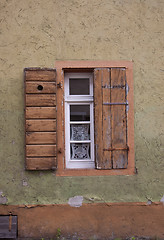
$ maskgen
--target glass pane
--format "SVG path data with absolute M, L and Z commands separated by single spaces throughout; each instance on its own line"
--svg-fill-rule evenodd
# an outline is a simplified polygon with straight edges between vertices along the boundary
M 89 92 L 89 78 L 70 78 L 69 81 L 69 94 L 72 95 L 87 95 L 91 94 Z
M 90 105 L 70 105 L 70 121 L 90 121 Z
M 85 144 L 87 143 L 83 144 L 85 143 L 80 144 L 78 143 L 76 144 L 71 144 L 71 157 L 72 161 L 74 159 L 90 159 L 90 145 L 89 143 Z
M 71 140 L 78 141 L 86 140 L 90 140 L 90 125 L 88 124 L 71 124 L 70 129 Z

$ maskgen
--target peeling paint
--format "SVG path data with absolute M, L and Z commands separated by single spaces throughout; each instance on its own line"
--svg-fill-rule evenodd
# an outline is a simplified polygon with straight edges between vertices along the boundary
M 83 196 L 75 196 L 71 198 L 69 198 L 68 204 L 72 207 L 78 207 L 82 206 L 83 200 Z
M 23 186 L 28 186 L 28 182 L 24 180 L 23 179 L 23 184 L 22 182 Z
M 7 204 L 8 200 L 6 196 L 4 196 L 2 191 L 0 191 L 0 204 Z
M 161 202 L 164 204 L 164 194 L 160 201 Z
M 147 201 L 147 205 L 151 205 L 152 203 L 152 201 L 150 199 Z

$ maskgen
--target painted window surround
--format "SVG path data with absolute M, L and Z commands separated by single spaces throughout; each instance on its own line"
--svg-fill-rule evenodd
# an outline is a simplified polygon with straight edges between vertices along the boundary
M 58 161 L 58 168 L 56 172 L 56 176 L 94 176 L 117 175 L 135 175 L 135 168 L 134 145 L 134 116 L 133 93 L 133 63 L 130 61 L 55 61 L 55 67 L 57 71 L 57 85 L 58 89 L 57 94 L 57 127 L 58 131 L 57 138 L 58 147 L 57 151 Z M 65 126 L 64 121 L 65 117 L 64 96 L 64 72 L 83 72 L 91 71 L 95 68 L 113 68 L 119 67 L 122 68 L 126 68 L 126 78 L 128 86 L 130 90 L 128 96 L 129 107 L 128 114 L 128 144 L 129 148 L 128 159 L 128 167 L 125 169 L 113 169 L 109 170 L 89 169 L 66 169 L 65 162 Z

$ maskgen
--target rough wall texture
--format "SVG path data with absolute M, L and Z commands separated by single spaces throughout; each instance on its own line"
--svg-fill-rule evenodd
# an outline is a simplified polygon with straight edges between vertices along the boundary
M 95 203 L 93 204 L 84 204 L 80 207 L 71 207 L 67 204 L 59 205 L 58 204 L 52 205 L 42 205 L 38 206 L 34 205 L 26 207 L 18 205 L 13 206 L 11 205 L 0 206 L 0 210 L 1 214 L 6 214 L 6 212 L 12 212 L 13 214 L 18 216 L 18 233 L 19 239 L 30 240 L 35 240 L 48 239 L 46 238 L 53 240 L 58 239 L 59 229 L 61 232 L 61 239 L 64 240 L 64 236 L 71 240 L 97 240 L 128 239 L 133 239 L 129 236 L 144 236 L 144 238 L 138 238 L 148 240 L 150 236 L 152 240 L 164 240 L 163 224 L 164 220 L 163 209 L 163 204 L 155 204 L 149 205 L 142 203 Z
M 82 196 L 87 203 L 91 199 L 96 202 L 145 201 L 149 200 L 158 201 L 163 197 L 164 170 L 162 154 L 162 140 L 163 121 L 162 117 L 163 105 L 162 101 L 164 68 L 163 50 L 164 0 L 158 0 L 89 0 L 61 0 L 35 0 L 0 0 L 0 7 L 0 110 L 0 203 L 17 204 L 32 204 L 67 203 L 70 198 L 77 195 Z M 51 172 L 28 172 L 24 170 L 24 121 L 23 88 L 23 67 L 54 67 L 55 60 L 84 60 L 134 60 L 134 83 L 135 105 L 135 158 L 138 174 L 131 176 L 81 177 L 57 177 Z

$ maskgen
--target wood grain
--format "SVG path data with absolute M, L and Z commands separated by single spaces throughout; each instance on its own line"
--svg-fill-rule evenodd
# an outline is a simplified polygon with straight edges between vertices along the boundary
M 97 169 L 101 169 L 103 164 L 102 165 L 103 157 L 102 159 L 103 153 L 103 144 L 102 125 L 102 121 L 103 123 L 102 114 L 103 109 L 102 106 L 103 97 L 102 92 L 102 71 L 99 69 L 95 69 L 94 72 L 94 114 L 95 132 L 95 153 L 96 165 Z
M 104 105 L 104 103 L 110 103 L 110 69 L 108 68 L 104 68 L 100 69 L 96 69 L 94 72 L 94 92 L 95 114 L 95 142 L 96 148 L 95 148 L 97 167 L 99 169 L 111 169 L 112 167 L 111 157 L 111 153 L 112 152 L 104 150 L 111 148 L 111 110 L 109 105 Z
M 26 144 L 56 144 L 56 132 L 26 132 Z
M 56 157 L 43 157 L 41 158 L 27 158 L 26 161 L 26 169 L 29 170 L 48 170 L 53 169 L 53 170 L 57 168 L 57 162 Z
M 112 115 L 112 147 L 115 148 L 122 148 L 126 147 L 126 120 L 125 109 L 126 107 L 121 105 L 121 106 L 116 105 L 111 107 Z
M 62 88 L 58 88 L 57 93 L 57 161 L 58 167 L 57 165 L 58 171 L 65 169 L 65 141 L 64 143 L 65 135 L 65 127 L 63 123 L 64 118 L 65 120 L 64 110 L 64 106 L 63 102 L 64 98 L 64 70 L 60 69 L 61 70 L 57 70 L 57 84 L 61 84 L 62 86 Z
M 49 93 L 56 93 L 56 82 L 41 82 L 35 81 L 37 82 L 33 81 L 35 82 L 26 82 L 26 93 L 36 93 L 40 94 Z M 42 86 L 43 88 L 42 90 L 38 90 L 38 86 Z
M 127 146 L 127 131 L 126 106 L 124 105 L 112 105 L 111 107 L 112 121 L 112 147 L 115 148 L 123 148 Z M 115 86 L 116 88 L 111 90 L 111 101 L 112 103 L 119 102 L 126 102 L 125 88 L 122 88 L 122 86 L 125 86 L 125 77 L 126 77 L 125 73 L 125 69 L 117 68 L 113 69 L 111 69 L 111 86 Z M 113 168 L 126 168 L 127 166 L 127 150 L 121 150 L 119 151 L 115 150 L 113 151 L 112 152 L 113 164 Z
M 47 119 L 43 120 L 39 120 L 33 119 L 35 120 L 26 120 L 26 131 L 28 132 L 32 131 L 31 132 L 35 131 L 38 132 L 42 132 L 46 131 L 44 132 L 56 131 L 56 121 L 55 119 L 53 120 L 48 119 L 47 121 Z
M 56 95 L 54 94 L 26 94 L 26 106 L 55 106 L 56 104 Z
M 29 68 L 25 70 L 25 93 L 26 113 L 25 111 L 26 124 L 25 128 L 26 132 L 25 138 L 26 144 L 26 169 L 30 170 L 30 168 L 33 170 L 47 170 L 56 167 L 56 130 L 56 70 L 54 69 Z
M 109 149 L 111 146 L 111 107 L 108 105 L 103 105 L 103 122 L 102 127 L 103 141 L 103 152 L 102 161 L 103 169 L 110 169 L 112 168 L 111 155 L 111 151 L 105 151 L 104 149 Z M 110 103 L 110 81 L 110 69 L 108 68 L 104 68 L 106 69 L 102 69 L 102 85 L 103 99 L 103 103 Z
M 56 117 L 56 107 L 26 107 L 26 119 L 49 119 L 47 118 L 51 119 L 55 119 Z
M 56 72 L 55 69 L 51 71 L 49 70 L 29 70 L 25 71 L 25 73 L 26 81 L 55 81 L 56 76 Z
M 128 160 L 127 162 L 128 157 L 128 154 L 126 150 L 121 150 L 117 151 L 118 150 L 114 151 L 113 152 L 113 169 L 120 169 L 127 168 Z
M 29 157 L 47 157 L 56 156 L 56 145 L 26 145 L 26 156 Z
M 124 68 L 111 68 L 111 85 L 112 87 L 117 86 L 115 87 L 121 86 L 125 86 L 126 74 L 126 69 Z
M 111 103 L 117 102 L 118 103 L 125 103 L 126 102 L 125 95 L 125 87 L 124 89 L 120 88 L 114 88 L 116 89 L 111 89 Z

